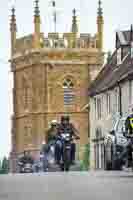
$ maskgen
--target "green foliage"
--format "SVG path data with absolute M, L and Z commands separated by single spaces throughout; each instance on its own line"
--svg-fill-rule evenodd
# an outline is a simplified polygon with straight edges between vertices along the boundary
M 88 171 L 89 167 L 89 161 L 90 149 L 90 145 L 88 144 L 86 144 L 84 148 L 83 160 L 79 161 L 81 162 L 80 165 L 80 170 L 83 171 Z
M 1 166 L 2 168 L 1 163 L 1 159 L 0 162 L 0 172 L 1 170 Z
M 5 156 L 2 161 L 2 163 L 0 167 L 0 174 L 8 174 L 9 170 L 9 162 L 7 158 Z

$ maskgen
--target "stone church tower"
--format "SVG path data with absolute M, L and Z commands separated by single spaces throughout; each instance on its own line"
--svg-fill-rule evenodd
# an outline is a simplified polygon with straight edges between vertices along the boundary
M 14 113 L 12 119 L 12 138 L 11 161 L 19 155 L 26 149 L 29 150 L 36 156 L 40 148 L 43 138 L 44 139 L 46 130 L 49 126 L 49 123 L 54 119 L 60 120 L 61 116 L 67 113 L 71 118 L 71 120 L 80 133 L 80 144 L 81 146 L 88 143 L 88 137 L 89 123 L 88 110 L 84 111 L 83 107 L 88 103 L 88 88 L 90 83 L 96 76 L 99 71 L 104 59 L 103 48 L 103 18 L 102 14 L 101 1 L 99 3 L 97 22 L 97 32 L 93 37 L 89 34 L 79 33 L 77 22 L 76 12 L 74 8 L 73 15 L 71 32 L 65 33 L 61 37 L 59 33 L 49 33 L 47 38 L 40 30 L 41 19 L 40 17 L 39 4 L 38 0 L 35 1 L 34 22 L 34 32 L 21 38 L 17 38 L 16 34 L 17 30 L 15 12 L 15 8 L 12 9 L 10 28 L 11 36 L 11 68 L 13 75 L 14 88 L 13 89 L 13 109 Z

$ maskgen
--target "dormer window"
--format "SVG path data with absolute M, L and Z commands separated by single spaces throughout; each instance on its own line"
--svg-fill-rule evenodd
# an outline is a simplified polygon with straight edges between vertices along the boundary
M 122 52 L 120 47 L 117 51 L 117 65 L 120 65 L 122 61 Z
M 131 43 L 131 58 L 133 58 L 133 40 Z

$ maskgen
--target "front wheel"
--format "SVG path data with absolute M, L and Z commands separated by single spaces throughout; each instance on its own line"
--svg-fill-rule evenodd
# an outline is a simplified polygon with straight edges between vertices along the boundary
M 71 159 L 71 149 L 66 149 L 64 153 L 64 171 L 69 171 L 70 167 Z

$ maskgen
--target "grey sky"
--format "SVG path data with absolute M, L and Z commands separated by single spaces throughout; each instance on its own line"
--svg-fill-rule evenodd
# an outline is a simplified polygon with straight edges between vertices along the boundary
M 10 41 L 9 22 L 10 8 L 12 0 L 2 0 L 0 6 L 0 11 L 1 15 L 0 20 L 0 90 L 1 94 L 0 103 L 0 123 L 1 121 L 0 130 L 0 157 L 6 154 L 7 155 L 10 149 L 10 134 L 11 124 L 10 120 L 12 107 L 11 98 L 11 76 L 9 64 L 7 64 L 8 59 L 10 55 Z M 98 0 L 57 0 L 57 6 L 59 10 L 58 22 L 57 31 L 62 32 L 70 31 L 71 23 L 72 9 L 75 8 L 79 11 L 77 13 L 80 20 L 80 32 L 88 32 L 94 34 L 96 31 L 96 19 Z M 105 24 L 104 25 L 104 50 L 107 51 L 114 48 L 115 36 L 115 31 L 118 29 L 128 29 L 133 21 L 133 14 L 132 10 L 133 6 L 133 1 L 131 0 L 121 1 L 123 0 L 103 0 L 103 7 Z M 16 9 L 18 32 L 18 36 L 25 35 L 33 31 L 33 0 L 16 0 Z M 42 23 L 42 31 L 46 33 L 53 30 L 51 18 L 50 0 L 40 0 L 40 4 Z

